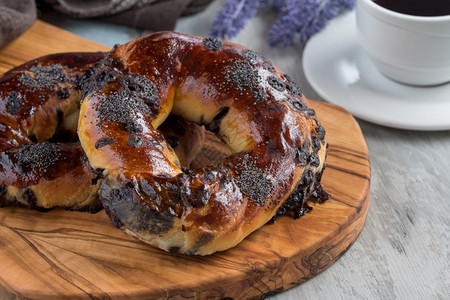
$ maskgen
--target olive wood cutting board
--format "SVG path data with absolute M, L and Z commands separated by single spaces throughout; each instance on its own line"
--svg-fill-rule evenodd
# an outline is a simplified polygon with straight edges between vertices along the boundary
M 297 220 L 287 216 L 278 217 L 276 223 L 265 225 L 232 249 L 206 257 L 173 255 L 154 248 L 126 235 L 112 225 L 104 211 L 94 214 L 66 211 L 57 209 L 44 213 L 16 207 L 0 207 L 0 298 L 71 298 L 108 298 L 235 299 L 260 298 L 293 287 L 313 277 L 329 267 L 346 252 L 357 238 L 365 223 L 369 205 L 370 169 L 368 152 L 362 132 L 353 117 L 341 107 L 325 103 L 310 101 L 327 132 L 328 148 L 327 168 L 323 177 L 323 184 L 332 197 L 323 204 L 310 203 L 314 210 Z M 108 50 L 104 47 L 42 22 L 37 21 L 30 30 L 15 41 L 0 49 L 0 73 L 23 62 L 49 53 L 73 51 L 89 51 Z M 221 147 L 211 139 L 204 149 L 206 156 Z

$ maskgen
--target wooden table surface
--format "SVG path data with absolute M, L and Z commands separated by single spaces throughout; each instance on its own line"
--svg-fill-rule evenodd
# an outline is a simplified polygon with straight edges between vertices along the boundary
M 371 200 L 367 222 L 360 236 L 353 246 L 332 267 L 306 282 L 283 293 L 272 296 L 273 299 L 450 299 L 450 217 L 450 131 L 426 132 L 393 129 L 358 120 L 366 139 L 369 150 L 372 169 Z M 302 69 L 302 47 L 280 48 L 270 48 L 265 41 L 265 34 L 274 18 L 269 15 L 258 15 L 234 41 L 260 52 L 292 77 L 301 85 L 306 96 L 312 99 L 322 100 L 318 94 L 310 87 L 304 76 Z M 54 15 L 44 15 L 42 19 L 92 40 L 110 46 L 133 39 L 147 32 L 127 27 L 117 26 L 89 21 L 67 20 Z M 207 36 L 214 15 L 224 1 L 220 0 L 215 2 L 201 14 L 181 19 L 176 27 L 177 31 Z

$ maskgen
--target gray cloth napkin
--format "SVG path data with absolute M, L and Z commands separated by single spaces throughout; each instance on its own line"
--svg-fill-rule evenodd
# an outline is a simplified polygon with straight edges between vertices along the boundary
M 188 15 L 200 12 L 214 0 L 42 0 L 38 0 L 38 4 L 46 3 L 39 6 L 50 7 L 68 16 L 78 18 L 95 18 L 96 20 L 131 26 L 155 31 L 162 30 L 173 30 L 179 17 L 183 15 Z M 0 0 L 0 46 L 4 45 L 20 35 L 32 25 L 36 18 L 36 3 L 32 0 Z
M 51 5 L 56 10 L 60 12 L 76 18 L 96 18 L 97 20 L 152 30 L 171 30 L 175 27 L 177 19 L 181 16 L 196 13 L 202 11 L 212 0 L 42 0 Z
M 160 30 L 173 30 L 179 17 L 185 15 L 190 15 L 202 11 L 213 0 L 161 0 L 157 1 L 149 0 L 153 3 L 142 6 L 140 6 L 115 14 L 100 18 L 100 20 L 108 22 L 157 31 Z
M 34 22 L 36 18 L 36 8 L 34 0 L 0 0 L 0 46 L 4 45 L 8 43 L 20 35 L 28 29 Z

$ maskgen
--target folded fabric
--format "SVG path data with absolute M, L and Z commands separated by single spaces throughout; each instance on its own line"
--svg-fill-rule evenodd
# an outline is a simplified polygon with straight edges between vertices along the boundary
M 181 16 L 200 12 L 213 0 L 116 0 L 53 0 L 45 0 L 46 3 L 51 5 L 56 10 L 73 17 L 80 18 L 96 18 L 101 21 L 125 25 L 152 30 L 171 30 L 175 27 L 177 19 Z
M 55 9 L 65 14 L 69 15 L 73 17 L 84 18 L 89 18 L 110 15 L 125 11 L 129 9 L 150 4 L 158 0 L 43 0 L 48 4 L 49 4 Z
M 0 46 L 2 46 L 13 40 L 27 30 L 34 22 L 36 18 L 36 8 L 34 0 L 0 0 Z
M 50 7 L 68 16 L 78 18 L 95 18 L 96 20 L 125 25 L 156 31 L 163 30 L 173 30 L 179 17 L 183 15 L 188 15 L 200 12 L 214 0 L 99 0 L 37 0 L 41 4 L 44 2 Z M 34 0 L 0 0 L 0 47 L 11 41 L 25 31 L 33 24 L 36 19 L 36 4 Z

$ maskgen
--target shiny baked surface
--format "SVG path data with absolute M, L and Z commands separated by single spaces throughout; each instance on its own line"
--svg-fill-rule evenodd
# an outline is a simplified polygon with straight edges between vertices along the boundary
M 84 152 L 78 142 L 76 134 L 80 101 L 80 91 L 76 88 L 78 80 L 87 69 L 104 57 L 104 53 L 65 53 L 46 56 L 30 61 L 7 72 L 0 77 L 0 205 L 19 204 L 38 210 L 45 210 L 55 207 L 63 207 L 78 210 L 98 211 L 101 207 L 97 195 L 98 185 Z
M 307 211 L 306 199 L 313 194 L 318 198 L 327 198 L 319 183 L 324 166 L 326 145 L 324 128 L 320 125 L 313 110 L 306 105 L 306 100 L 292 79 L 259 54 L 236 44 L 170 32 L 161 32 L 144 37 L 117 47 L 81 81 L 83 96 L 78 131 L 81 143 L 93 168 L 103 173 L 103 182 L 100 191 L 100 199 L 114 224 L 128 233 L 167 251 L 204 255 L 232 247 L 277 214 L 293 211 L 297 218 Z M 182 170 L 174 151 L 157 129 L 169 115 L 173 114 L 206 127 L 226 143 L 233 154 L 217 164 L 193 170 Z

